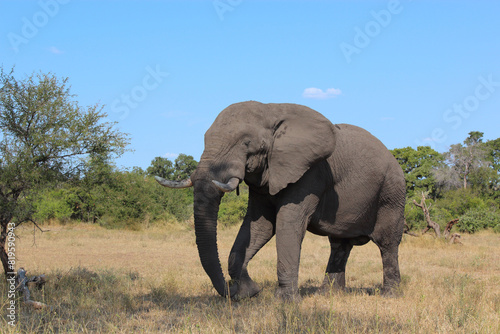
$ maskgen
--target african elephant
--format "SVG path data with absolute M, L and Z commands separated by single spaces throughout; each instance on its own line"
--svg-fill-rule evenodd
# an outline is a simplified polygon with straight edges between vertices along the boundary
M 247 266 L 252 257 L 276 234 L 278 288 L 276 294 L 285 299 L 298 297 L 298 277 L 301 246 L 306 230 L 329 238 L 331 249 L 323 286 L 345 288 L 345 266 L 353 245 L 363 245 L 371 240 L 380 248 L 383 265 L 383 293 L 391 294 L 400 281 L 398 250 L 404 228 L 405 181 L 401 167 L 385 146 L 367 131 L 352 125 L 342 124 L 334 125 L 321 114 L 305 106 L 293 104 L 264 104 L 253 101 L 232 104 L 220 113 L 205 135 L 205 148 L 197 168 L 190 179 L 180 182 L 169 181 L 156 177 L 159 183 L 168 187 L 194 187 L 194 213 L 196 241 L 202 265 L 219 294 L 237 299 L 256 295 L 261 290 L 248 274 Z M 230 253 L 228 270 L 233 283 L 229 290 L 220 264 L 217 245 L 217 218 L 220 201 L 224 193 L 235 189 L 244 180 L 249 187 L 248 210 Z

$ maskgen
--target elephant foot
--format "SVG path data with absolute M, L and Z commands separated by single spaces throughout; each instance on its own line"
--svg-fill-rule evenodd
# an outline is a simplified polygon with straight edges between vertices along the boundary
M 320 289 L 321 293 L 328 293 L 332 291 L 341 291 L 345 290 L 346 286 L 345 278 L 345 274 L 346 273 L 343 272 L 339 273 L 326 273 L 325 276 L 324 280 Z
M 231 299 L 238 301 L 246 298 L 250 298 L 256 296 L 261 290 L 259 286 L 249 277 L 248 278 L 235 281 L 231 287 Z
M 299 302 L 301 301 L 301 297 L 299 293 L 298 294 L 298 289 L 294 288 L 284 287 L 278 287 L 275 293 L 276 298 L 278 298 L 285 302 Z
M 227 297 L 229 297 L 234 300 L 238 293 L 238 284 L 237 284 L 233 281 L 229 281 L 229 292 Z
M 395 286 L 383 287 L 381 291 L 381 295 L 386 298 L 396 298 L 402 295 L 401 289 L 397 285 Z

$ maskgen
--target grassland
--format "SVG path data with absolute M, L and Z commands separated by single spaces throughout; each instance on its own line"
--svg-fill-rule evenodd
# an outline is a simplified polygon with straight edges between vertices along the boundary
M 298 303 L 283 303 L 273 297 L 276 281 L 276 255 L 274 243 L 265 246 L 250 264 L 250 274 L 264 289 L 257 298 L 235 303 L 218 296 L 200 265 L 193 231 L 188 227 L 177 225 L 133 231 L 108 230 L 88 225 L 47 226 L 52 231 L 42 234 L 38 232 L 34 241 L 32 228 L 18 228 L 17 265 L 26 269 L 29 275 L 46 273 L 50 280 L 42 291 L 33 291 L 33 299 L 49 304 L 51 309 L 35 310 L 21 306 L 17 327 L 11 328 L 4 317 L 0 318 L 0 333 L 24 332 L 35 333 L 77 332 L 144 333 L 154 332 L 191 333 L 500 333 L 500 235 L 487 232 L 462 236 L 462 245 L 451 245 L 428 236 L 417 238 L 405 236 L 400 249 L 400 260 L 402 276 L 401 297 L 388 299 L 379 295 L 382 278 L 381 260 L 377 247 L 371 244 L 353 249 L 347 269 L 347 291 L 322 295 L 317 293 L 329 254 L 328 239 L 308 234 L 303 245 L 300 278 L 302 301 Z M 219 250 L 224 268 L 237 228 L 219 230 Z M 0 284 L 0 306 L 5 309 L 7 291 L 3 280 Z

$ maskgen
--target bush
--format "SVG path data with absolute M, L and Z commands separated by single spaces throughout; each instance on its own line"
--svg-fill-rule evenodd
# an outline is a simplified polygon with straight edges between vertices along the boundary
M 72 199 L 71 193 L 64 189 L 57 189 L 53 190 L 47 189 L 40 194 L 39 200 L 34 203 L 35 213 L 33 216 L 36 221 L 43 222 L 52 219 L 57 219 L 61 221 L 66 221 L 70 219 L 73 213 L 71 205 Z
M 43 222 L 53 218 L 63 222 L 69 219 L 97 223 L 106 228 L 123 228 L 137 230 L 143 222 L 168 221 L 186 221 L 193 215 L 193 189 L 168 189 L 160 186 L 153 178 L 136 171 L 113 171 L 108 176 L 105 182 L 91 185 L 81 184 L 66 185 L 62 189 L 44 189 L 34 201 L 35 212 L 34 217 L 37 221 Z
M 224 196 L 221 202 L 218 215 L 218 219 L 221 224 L 225 226 L 235 225 L 241 223 L 245 216 L 247 211 L 248 195 L 248 188 L 245 184 L 240 185 L 241 191 L 241 195 L 237 197 L 236 192 L 229 193 Z
M 500 224 L 497 224 L 494 228 L 493 226 L 493 231 L 496 233 L 500 233 Z
M 420 230 L 426 227 L 426 224 L 424 215 L 421 209 L 417 207 L 413 204 L 412 199 L 408 199 L 406 204 L 405 207 L 405 213 L 404 213 L 407 225 L 409 226 L 410 230 Z
M 446 192 L 443 197 L 436 201 L 436 206 L 440 208 L 445 208 L 449 213 L 451 217 L 458 217 L 465 214 L 467 212 L 472 209 L 483 209 L 487 207 L 487 206 L 483 199 L 481 198 L 470 189 L 459 189 Z
M 487 209 L 476 208 L 470 210 L 460 217 L 459 224 L 458 222 L 457 226 L 460 232 L 474 233 L 482 229 L 488 228 L 492 228 L 496 232 L 500 232 L 500 213 L 498 212 Z
M 175 219 L 179 221 L 187 220 L 192 214 L 192 189 L 167 189 L 158 185 L 156 181 L 151 177 L 147 177 L 135 172 L 115 172 L 111 183 L 106 189 L 106 201 L 100 201 L 97 205 L 99 211 L 104 212 L 100 224 L 109 228 L 123 228 L 136 229 L 138 224 L 144 221 L 170 220 Z

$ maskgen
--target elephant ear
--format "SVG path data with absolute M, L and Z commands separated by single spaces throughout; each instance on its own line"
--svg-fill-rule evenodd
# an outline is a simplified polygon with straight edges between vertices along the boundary
M 274 142 L 268 159 L 269 177 L 269 191 L 271 195 L 275 195 L 289 184 L 296 183 L 309 168 L 318 162 L 327 158 L 333 153 L 335 146 L 335 136 L 333 124 L 325 117 L 319 113 L 306 107 L 299 108 L 296 107 L 285 112 L 282 119 L 275 125 L 274 136 Z

